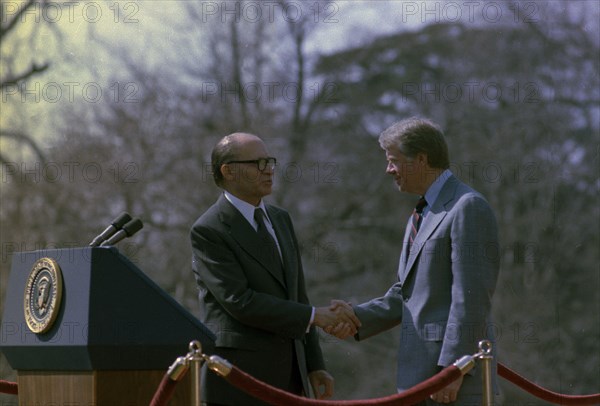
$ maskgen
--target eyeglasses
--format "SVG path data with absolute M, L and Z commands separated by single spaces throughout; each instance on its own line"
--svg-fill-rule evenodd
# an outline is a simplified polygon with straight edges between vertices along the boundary
M 276 158 L 272 157 L 267 157 L 269 158 L 261 158 L 254 160 L 243 160 L 231 161 L 227 162 L 227 164 L 238 163 L 249 163 L 256 164 L 259 171 L 264 171 L 267 167 L 268 165 L 271 169 L 275 167 L 276 162 Z

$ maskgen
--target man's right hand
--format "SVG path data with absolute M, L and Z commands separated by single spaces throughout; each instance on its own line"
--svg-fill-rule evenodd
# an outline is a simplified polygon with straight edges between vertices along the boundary
M 350 304 L 340 300 L 332 300 L 330 307 L 319 307 L 315 309 L 315 313 L 314 324 L 321 328 L 326 332 L 335 336 L 340 339 L 344 339 L 357 333 L 358 329 L 361 325 L 360 321 L 355 314 Z

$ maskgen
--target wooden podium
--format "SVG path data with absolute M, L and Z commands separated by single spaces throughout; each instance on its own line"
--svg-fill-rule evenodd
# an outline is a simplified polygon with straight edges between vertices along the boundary
M 199 340 L 205 353 L 211 353 L 215 337 L 205 326 L 159 287 L 114 247 L 88 247 L 14 253 L 0 332 L 0 347 L 12 368 L 17 371 L 19 390 L 19 405 L 44 405 L 129 406 L 148 405 L 168 368 L 178 356 L 187 354 L 190 341 Z M 170 405 L 191 405 L 191 379 L 189 374 L 179 383 Z

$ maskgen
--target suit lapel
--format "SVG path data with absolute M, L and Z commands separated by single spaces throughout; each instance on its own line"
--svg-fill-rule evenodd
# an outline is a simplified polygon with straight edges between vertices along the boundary
M 235 207 L 222 195 L 218 201 L 221 221 L 225 224 L 230 235 L 237 241 L 241 248 L 245 251 L 257 261 L 276 279 L 285 287 L 285 283 L 280 273 L 268 266 L 263 255 L 261 255 L 261 248 L 257 238 L 257 234 L 255 230 Z
M 401 282 L 404 279 L 407 262 L 408 250 L 410 231 L 411 218 L 409 217 L 408 221 L 405 228 L 405 232 L 403 240 L 402 250 L 401 252 L 398 270 L 398 278 Z
M 403 259 L 406 259 L 406 265 L 400 273 L 400 280 L 403 281 L 407 279 L 413 268 L 415 262 L 423 248 L 426 242 L 447 214 L 446 205 L 455 198 L 455 191 L 459 181 L 452 175 L 446 182 L 422 223 L 409 254 L 406 253 L 408 244 L 408 237 L 409 233 L 407 232 L 404 240 Z M 401 260 L 400 268 L 401 268 L 403 263 Z M 408 258 L 404 257 L 408 255 Z

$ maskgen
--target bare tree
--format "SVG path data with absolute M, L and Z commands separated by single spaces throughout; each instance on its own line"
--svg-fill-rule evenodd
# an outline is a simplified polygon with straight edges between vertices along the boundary
M 30 79 L 43 73 L 49 68 L 50 64 L 48 61 L 41 63 L 34 60 L 33 52 L 30 52 L 30 57 L 32 61 L 27 68 L 19 70 L 14 69 L 11 65 L 15 60 L 11 57 L 7 57 L 7 48 L 15 49 L 16 39 L 11 41 L 17 34 L 23 17 L 28 11 L 39 7 L 43 9 L 48 6 L 47 0 L 29 0 L 21 4 L 11 4 L 17 8 L 14 13 L 8 14 L 8 9 L 3 5 L 0 9 L 0 42 L 4 50 L 0 48 L 0 52 L 3 56 L 3 68 L 4 76 L 0 78 L 0 90 L 3 94 L 9 90 L 16 89 L 21 92 L 21 85 Z M 36 142 L 29 134 L 19 131 L 0 129 L 0 138 L 14 140 L 20 145 L 29 146 L 38 159 L 44 160 L 43 155 Z M 8 157 L 0 154 L 0 162 L 4 163 L 8 162 Z

